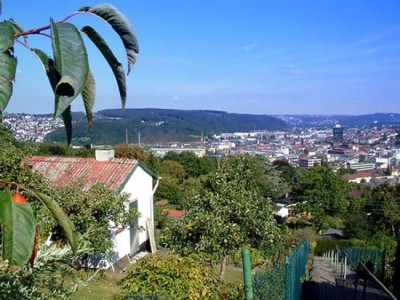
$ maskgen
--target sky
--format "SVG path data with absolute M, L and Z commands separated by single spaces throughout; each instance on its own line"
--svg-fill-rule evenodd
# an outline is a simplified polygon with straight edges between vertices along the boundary
M 139 41 L 140 53 L 136 64 L 127 78 L 127 108 L 156 108 L 220 110 L 236 113 L 263 114 L 338 114 L 355 115 L 380 112 L 400 113 L 400 1 L 396 0 L 155 0 L 110 0 L 130 21 Z M 54 98 L 41 64 L 24 46 L 16 45 L 18 64 L 14 92 L 5 112 L 48 113 L 53 112 Z M 3 0 L 3 12 L 0 19 L 13 18 L 26 30 L 47 25 L 51 16 L 57 22 L 84 5 L 96 5 L 99 1 L 53 0 L 34 1 L 28 0 Z M 96 81 L 96 99 L 95 110 L 121 107 L 117 86 L 111 71 L 99 52 L 85 39 L 92 71 Z M 121 41 L 111 28 L 95 17 L 88 15 L 79 15 L 68 20 L 80 28 L 87 24 L 99 31 L 108 42 L 116 55 L 126 68 L 127 61 Z M 28 42 L 29 46 L 42 49 L 51 54 L 50 40 L 44 36 L 30 36 Z M 72 111 L 83 111 L 82 100 L 78 97 L 72 106 Z

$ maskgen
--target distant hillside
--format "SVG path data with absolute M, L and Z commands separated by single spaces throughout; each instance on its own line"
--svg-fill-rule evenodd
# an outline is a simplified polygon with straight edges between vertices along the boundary
M 100 111 L 96 114 L 90 134 L 92 142 L 96 144 L 114 144 L 124 142 L 126 132 L 128 132 L 128 138 L 130 142 L 137 141 L 139 131 L 142 143 L 160 143 L 174 141 L 180 141 L 199 140 L 189 136 L 202 134 L 207 135 L 217 134 L 223 132 L 243 132 L 257 130 L 283 130 L 288 129 L 286 122 L 275 117 L 264 115 L 236 114 L 219 111 L 193 110 L 153 109 L 126 109 L 124 112 L 119 109 L 109 109 Z M 83 143 L 87 140 L 87 128 L 86 123 L 80 118 L 74 125 L 74 139 Z M 46 140 L 51 141 L 65 141 L 65 131 L 61 128 L 46 136 Z
M 375 124 L 400 124 L 400 114 L 392 113 L 373 113 L 375 114 L 355 115 L 287 115 L 275 116 L 287 122 L 291 126 L 302 126 L 306 127 L 325 126 L 332 126 L 338 124 L 348 127 L 363 126 L 369 126 Z

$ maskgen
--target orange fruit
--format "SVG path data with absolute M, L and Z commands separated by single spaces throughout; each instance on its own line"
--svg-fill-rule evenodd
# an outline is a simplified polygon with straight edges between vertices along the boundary
M 22 194 L 18 193 L 12 195 L 12 200 L 15 204 L 16 203 L 24 204 L 28 202 L 23 196 Z

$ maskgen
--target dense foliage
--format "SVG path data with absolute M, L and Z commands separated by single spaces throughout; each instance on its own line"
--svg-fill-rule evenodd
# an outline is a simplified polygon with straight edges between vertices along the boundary
M 112 242 L 110 234 L 110 224 L 114 224 L 114 227 L 128 228 L 138 216 L 137 211 L 133 210 L 127 211 L 126 206 L 128 199 L 128 195 L 122 195 L 117 191 L 108 189 L 100 184 L 94 185 L 88 191 L 83 191 L 83 182 L 82 181 L 72 182 L 61 188 L 52 191 L 52 196 L 69 217 L 75 226 L 77 232 L 84 236 L 86 241 L 90 242 L 91 247 L 95 253 L 108 253 L 112 248 Z M 54 232 L 53 240 L 63 239 L 59 228 L 55 222 L 47 216 L 46 212 L 42 211 L 40 226 L 43 233 Z
M 0 178 L 19 183 L 29 188 L 32 188 L 38 191 L 47 192 L 49 186 L 41 175 L 33 172 L 30 168 L 23 165 L 22 163 L 30 152 L 32 148 L 31 148 L 26 144 L 19 142 L 15 139 L 10 131 L 0 124 Z M 7 186 L 3 185 L 0 185 L 0 190 L 5 190 Z
M 396 250 L 395 258 L 395 262 L 393 279 L 392 283 L 394 288 L 394 293 L 397 298 L 400 298 L 400 287 L 398 283 L 399 283 L 400 279 L 400 236 L 398 236 L 398 242 Z
M 333 171 L 329 166 L 324 165 L 320 166 L 316 166 L 308 170 L 302 170 L 299 179 L 294 188 L 294 194 L 298 197 L 298 201 L 302 203 L 299 208 L 311 212 L 313 220 L 313 225 L 318 229 L 326 229 L 329 227 L 337 227 L 335 223 L 334 217 L 340 217 L 346 212 L 348 204 L 348 196 L 350 188 L 346 181 L 338 174 Z
M 246 244 L 265 250 L 280 238 L 278 229 L 272 216 L 270 200 L 263 198 L 259 183 L 259 174 L 264 172 L 259 169 L 258 158 L 245 156 L 241 157 L 230 157 L 221 161 L 219 170 L 208 177 L 199 193 L 186 202 L 185 213 L 182 218 L 172 223 L 166 228 L 162 241 L 169 247 L 183 254 L 196 252 L 208 255 L 211 260 L 221 260 L 221 278 L 223 278 L 227 256 L 233 253 Z
M 390 231 L 392 236 L 395 237 L 397 232 L 400 228 L 400 184 L 392 184 L 386 183 L 382 185 L 375 188 L 372 193 L 372 197 L 370 201 L 366 204 L 365 209 L 371 213 L 369 219 L 375 221 L 374 223 L 381 227 L 381 229 Z
M 165 256 L 155 255 L 146 257 L 130 267 L 127 274 L 122 283 L 123 287 L 123 294 L 129 298 L 129 295 L 144 294 L 151 296 L 167 296 L 173 299 L 219 299 L 218 281 L 211 267 L 205 265 L 200 257 L 194 255 L 185 257 L 181 257 L 173 254 L 169 254 Z
M 148 156 L 146 152 L 141 146 L 134 144 L 121 143 L 114 146 L 115 156 L 117 158 L 135 159 L 139 160 L 143 162 L 146 162 Z
M 217 167 L 217 160 L 209 157 L 197 157 L 193 152 L 183 152 L 180 154 L 173 152 L 169 152 L 161 159 L 150 155 L 147 164 L 151 170 L 158 170 L 162 178 L 160 185 L 156 192 L 156 198 L 161 199 L 166 199 L 170 201 L 170 203 L 175 204 L 181 207 L 185 207 L 186 201 L 192 197 L 192 195 L 201 189 L 201 183 L 207 175 L 215 171 Z
M 95 157 L 95 150 L 84 147 L 80 148 L 70 148 L 67 144 L 63 143 L 47 143 L 36 143 L 31 145 L 32 151 L 31 149 L 32 155 L 43 156 L 52 156 L 73 157 Z

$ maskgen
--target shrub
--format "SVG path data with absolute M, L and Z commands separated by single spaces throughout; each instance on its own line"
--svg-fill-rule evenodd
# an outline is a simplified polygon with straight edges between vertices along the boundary
M 336 247 L 340 247 L 338 248 L 341 249 L 349 247 L 354 245 L 354 242 L 350 240 L 342 240 L 326 239 L 322 238 L 318 240 L 316 246 L 314 250 L 315 251 L 315 255 L 321 255 L 327 252 L 332 250 L 336 250 Z
M 283 240 L 284 244 L 288 247 L 292 245 L 296 245 L 305 240 L 307 240 L 311 242 L 315 242 L 318 238 L 317 234 L 315 232 L 312 228 L 303 228 L 295 230 L 284 236 Z
M 217 278 L 210 266 L 205 265 L 200 257 L 196 255 L 185 257 L 181 257 L 174 254 L 170 254 L 163 256 L 157 254 L 146 257 L 130 267 L 126 276 L 122 282 L 123 296 L 127 298 L 132 297 L 132 294 L 147 294 L 157 296 L 166 296 L 175 299 L 219 299 L 219 283 Z
M 256 267 L 262 264 L 265 260 L 265 254 L 262 253 L 264 252 L 255 248 L 251 248 L 250 246 L 247 246 L 248 249 L 250 249 L 250 253 L 251 261 L 252 268 Z M 242 268 L 243 267 L 242 258 L 242 254 L 241 250 L 238 250 L 228 257 L 228 264 L 232 264 L 236 267 Z

